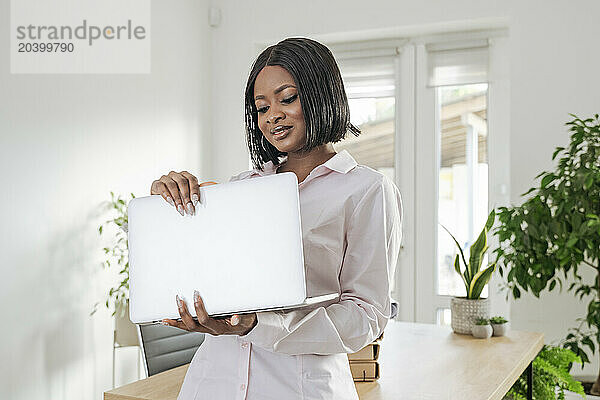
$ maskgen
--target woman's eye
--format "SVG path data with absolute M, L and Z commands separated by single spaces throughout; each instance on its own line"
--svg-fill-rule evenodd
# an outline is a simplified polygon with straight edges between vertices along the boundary
M 296 99 L 298 95 L 297 94 L 292 96 L 291 96 L 281 101 L 288 104 L 292 102 Z
M 282 103 L 289 104 L 295 101 L 298 96 L 298 94 L 296 94 L 282 100 L 281 101 Z M 265 113 L 268 109 L 268 106 L 264 106 L 264 107 L 257 108 L 257 112 L 261 114 Z

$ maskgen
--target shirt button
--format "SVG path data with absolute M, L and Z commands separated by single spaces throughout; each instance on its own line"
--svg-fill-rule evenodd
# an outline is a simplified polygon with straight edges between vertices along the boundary
M 246 387 L 246 385 L 245 384 L 241 384 L 240 387 L 241 390 L 244 391 Z
M 246 349 L 248 347 L 248 343 L 247 342 L 243 342 L 241 345 L 242 348 Z

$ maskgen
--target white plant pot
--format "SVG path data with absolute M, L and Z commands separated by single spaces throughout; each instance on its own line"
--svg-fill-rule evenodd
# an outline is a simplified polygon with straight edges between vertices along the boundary
M 472 335 L 477 338 L 484 339 L 486 339 L 491 337 L 493 332 L 493 328 L 489 325 L 474 325 L 472 329 Z
M 471 334 L 473 326 L 478 318 L 482 318 L 489 319 L 490 309 L 490 302 L 489 298 L 477 299 L 467 299 L 464 297 L 451 297 L 451 325 L 454 332 L 460 334 Z
M 120 346 L 135 346 L 139 345 L 136 325 L 130 321 L 129 316 L 129 304 L 128 300 L 125 306 L 125 310 L 117 309 L 117 312 L 115 314 L 115 342 Z
M 505 322 L 507 323 L 499 324 L 491 324 L 493 331 L 493 336 L 505 336 L 509 330 L 510 328 L 510 322 Z

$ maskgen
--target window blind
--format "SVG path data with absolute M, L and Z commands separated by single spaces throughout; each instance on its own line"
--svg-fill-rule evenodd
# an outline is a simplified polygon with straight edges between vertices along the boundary
M 395 39 L 396 40 L 379 40 L 355 42 L 347 42 L 340 44 L 328 46 L 334 55 L 339 66 L 348 98 L 382 97 L 395 96 L 395 59 L 400 53 L 402 46 L 408 41 Z
M 429 75 L 428 86 L 432 87 L 452 85 L 458 85 L 488 82 L 489 43 L 488 39 L 479 39 L 477 40 L 429 44 L 425 45 L 427 52 L 428 73 Z

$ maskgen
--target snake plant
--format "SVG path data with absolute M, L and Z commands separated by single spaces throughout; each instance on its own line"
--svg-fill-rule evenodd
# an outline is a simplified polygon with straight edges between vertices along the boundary
M 486 223 L 478 238 L 470 248 L 469 258 L 469 262 L 467 263 L 464 253 L 457 239 L 449 232 L 447 228 L 440 224 L 450 235 L 458 247 L 460 255 L 456 255 L 454 263 L 454 267 L 456 271 L 461 277 L 465 286 L 467 295 L 466 299 L 479 299 L 484 286 L 488 283 L 496 266 L 495 262 L 490 264 L 485 268 L 481 270 L 481 266 L 485 253 L 488 249 L 487 238 L 487 234 L 493 225 L 495 220 L 495 210 L 491 210 Z M 465 269 L 461 272 L 461 259 Z

